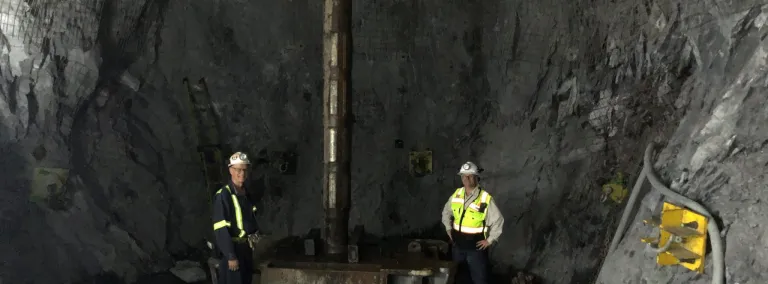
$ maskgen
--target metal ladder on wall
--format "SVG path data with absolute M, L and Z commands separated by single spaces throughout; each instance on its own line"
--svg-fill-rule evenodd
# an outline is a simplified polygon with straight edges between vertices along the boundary
M 198 138 L 197 152 L 201 161 L 203 171 L 206 182 L 206 188 L 209 192 L 209 197 L 211 201 L 215 193 L 225 182 L 226 177 L 224 159 L 222 145 L 220 138 L 219 127 L 219 120 L 218 116 L 214 110 L 207 84 L 204 78 L 199 79 L 196 84 L 191 82 L 185 77 L 183 81 L 187 88 L 189 99 L 189 109 L 195 121 L 192 126 Z

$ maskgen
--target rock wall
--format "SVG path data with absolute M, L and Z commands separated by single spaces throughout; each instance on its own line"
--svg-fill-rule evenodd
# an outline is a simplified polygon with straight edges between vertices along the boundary
M 677 179 L 680 183 L 679 192 L 701 203 L 714 215 L 725 244 L 726 283 L 763 283 L 767 281 L 765 254 L 766 232 L 760 222 L 765 219 L 765 206 L 761 204 L 766 197 L 764 168 L 767 157 L 764 150 L 767 138 L 763 130 L 766 113 L 760 94 L 766 87 L 765 5 L 752 1 L 723 3 L 698 3 L 694 5 L 678 4 L 677 15 L 682 35 L 686 38 L 699 67 L 686 83 L 691 89 L 681 93 L 679 103 L 685 111 L 685 116 L 658 157 L 654 165 L 656 172 L 665 176 L 668 184 Z M 598 283 L 711 283 L 712 271 L 711 255 L 705 261 L 705 274 L 698 275 L 681 267 L 656 267 L 654 256 L 646 251 L 639 238 L 653 235 L 651 228 L 642 225 L 641 220 L 648 218 L 659 209 L 651 211 L 659 202 L 658 192 L 652 191 L 644 199 L 619 248 L 606 258 Z M 688 178 L 679 180 L 685 171 Z
M 712 207 L 737 235 L 726 243 L 760 244 L 759 236 L 737 233 L 760 228 L 754 223 L 737 224 L 735 217 L 757 218 L 760 210 L 736 209 L 735 202 L 757 199 L 744 190 L 738 200 L 724 190 L 712 191 L 727 181 L 734 189 L 757 183 L 759 174 L 738 168 L 758 163 L 760 99 L 755 93 L 762 70 L 761 28 L 765 17 L 749 3 L 706 4 L 671 1 L 367 1 L 354 5 L 353 99 L 354 103 L 352 225 L 365 224 L 367 231 L 380 235 L 427 234 L 436 228 L 445 199 L 459 183 L 454 171 L 468 159 L 487 169 L 481 183 L 494 195 L 506 218 L 505 233 L 492 254 L 498 269 L 523 268 L 542 276 L 548 283 L 585 283 L 595 278 L 622 207 L 601 201 L 600 185 L 622 171 L 632 180 L 641 167 L 642 151 L 649 140 L 669 141 L 660 163 L 670 175 L 683 168 L 693 169 L 689 195 Z M 96 276 L 130 282 L 141 274 L 167 269 L 173 259 L 200 248 L 208 232 L 209 207 L 195 147 L 197 143 L 183 78 L 206 78 L 220 122 L 220 134 L 229 148 L 252 154 L 292 151 L 298 154 L 297 175 L 282 175 L 272 166 L 258 165 L 250 186 L 260 194 L 260 220 L 265 230 L 275 234 L 301 234 L 321 225 L 322 138 L 321 133 L 321 2 L 308 0 L 243 2 L 177 0 L 142 3 L 117 1 L 71 12 L 64 6 L 46 8 L 63 18 L 81 14 L 77 26 L 40 36 L 2 30 L 11 46 L 0 67 L 3 76 L 1 141 L 3 176 L 0 278 L 7 283 L 70 283 Z M 628 271 L 601 275 L 603 283 L 624 283 L 669 274 L 669 269 L 651 269 L 654 259 L 629 250 L 639 248 L 635 227 L 617 252 L 609 255 L 605 271 Z M 420 179 L 408 175 L 408 151 L 432 149 L 434 173 Z M 733 155 L 718 154 L 718 146 L 735 134 L 741 151 Z M 754 279 L 761 271 L 731 264 L 729 274 Z M 2 14 L 19 14 L 20 1 L 2 0 Z M 725 254 L 730 260 L 740 254 L 737 246 Z M 23 274 L 31 266 L 48 273 Z M 403 140 L 403 148 L 395 147 L 395 140 Z
M 95 277 L 114 284 L 119 279 L 130 281 L 139 275 L 172 265 L 171 255 L 200 244 L 208 226 L 199 221 L 207 217 L 206 193 L 189 189 L 199 187 L 199 181 L 184 173 L 199 171 L 192 156 L 173 148 L 185 144 L 173 96 L 158 96 L 149 85 L 138 92 L 137 78 L 126 72 L 126 62 L 134 61 L 138 53 L 145 54 L 146 35 L 150 28 L 141 23 L 143 19 L 156 20 L 163 10 L 157 3 L 81 1 L 67 2 L 32 2 L 7 0 L 0 3 L 3 18 L 2 97 L 0 101 L 2 165 L 2 232 L 0 236 L 0 279 L 5 283 L 71 283 Z

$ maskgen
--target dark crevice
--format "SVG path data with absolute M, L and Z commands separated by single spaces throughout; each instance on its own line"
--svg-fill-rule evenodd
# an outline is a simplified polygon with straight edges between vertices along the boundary
M 18 97 L 17 99 L 18 92 L 18 88 L 19 80 L 18 76 L 14 76 L 14 77 L 10 85 L 8 95 L 8 103 L 11 114 L 16 114 L 18 105 Z
M 487 68 L 486 64 L 487 60 L 484 49 L 485 45 L 484 36 L 486 23 L 484 14 L 486 6 L 484 0 L 470 3 L 470 24 L 469 31 L 465 32 L 464 41 L 464 48 L 471 57 L 471 64 L 468 71 L 464 69 L 462 81 L 466 82 L 468 93 L 464 94 L 464 99 L 471 103 L 473 109 L 470 113 L 469 122 L 468 126 L 470 127 L 469 140 L 470 157 L 479 157 L 481 153 L 482 141 L 483 139 L 480 127 L 488 122 L 491 116 L 491 111 L 494 107 L 490 97 L 490 84 L 487 77 Z
M 511 48 L 510 49 L 511 56 L 510 61 L 513 62 L 517 59 L 517 56 L 520 51 L 520 43 L 522 35 L 521 21 L 519 13 L 515 13 L 515 19 L 514 24 L 515 26 L 513 35 L 512 39 L 513 39 Z
M 171 0 L 159 0 L 154 2 L 157 7 L 159 11 L 154 34 L 154 47 L 153 51 L 154 55 L 154 61 L 151 63 L 156 65 L 159 63 L 160 53 L 160 49 L 163 43 L 162 36 L 162 32 L 165 25 L 166 14 L 168 10 L 168 5 Z
M 30 83 L 29 92 L 26 96 L 28 104 L 28 124 L 27 135 L 29 134 L 29 130 L 32 129 L 32 126 L 37 126 L 37 118 L 39 111 L 39 105 L 36 94 L 34 90 L 34 86 L 33 83 Z

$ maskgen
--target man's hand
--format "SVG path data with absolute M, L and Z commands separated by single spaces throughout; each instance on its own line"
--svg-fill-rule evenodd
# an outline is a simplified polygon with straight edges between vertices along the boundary
M 260 238 L 260 236 L 256 233 L 254 233 L 247 236 L 249 247 L 252 249 L 254 249 Z
M 451 231 L 447 231 L 447 233 L 450 243 L 453 243 L 452 234 L 452 232 Z
M 488 248 L 491 244 L 486 240 L 482 240 L 476 243 L 476 247 L 480 250 L 484 250 Z
M 239 263 L 237 259 L 230 259 L 232 260 L 228 260 L 228 266 L 229 270 L 233 271 L 237 271 L 239 268 Z

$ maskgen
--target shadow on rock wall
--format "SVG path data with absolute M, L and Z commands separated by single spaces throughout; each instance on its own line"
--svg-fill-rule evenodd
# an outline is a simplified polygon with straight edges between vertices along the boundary
M 146 168 L 140 158 L 157 157 L 159 152 L 144 145 L 153 141 L 140 136 L 146 128 L 139 128 L 140 120 L 132 120 L 122 112 L 85 105 L 82 109 L 92 117 L 68 117 L 73 120 L 71 140 L 65 142 L 60 133 L 68 130 L 56 127 L 55 121 L 39 121 L 44 131 L 39 137 L 36 127 L 24 129 L 17 124 L 9 124 L 28 134 L 17 135 L 10 140 L 8 134 L 15 133 L 6 125 L 3 130 L 2 193 L 3 243 L 3 279 L 9 283 L 62 283 L 107 272 L 129 280 L 157 266 L 169 266 L 169 250 L 178 252 L 200 241 L 204 230 L 194 223 L 202 218 L 197 212 L 207 203 L 204 195 L 185 192 L 177 200 L 173 196 L 189 186 L 177 184 L 168 187 L 164 173 L 166 163 L 152 159 L 148 162 L 161 168 Z M 125 133 L 114 131 L 115 120 L 127 119 Z M 53 103 L 58 109 L 43 108 L 48 113 L 66 112 L 66 108 Z M 118 142 L 117 135 L 127 135 L 132 144 Z M 45 274 L 25 274 L 33 268 L 44 270 Z M 171 168 L 182 168 L 184 163 L 178 162 L 181 166 L 172 164 Z M 104 114 L 98 121 L 98 113 Z M 100 127 L 109 131 L 100 132 Z
M 172 265 L 173 256 L 182 257 L 190 250 L 203 248 L 202 238 L 208 228 L 208 200 L 205 191 L 189 190 L 202 184 L 198 172 L 197 158 L 186 149 L 175 149 L 173 145 L 186 145 L 178 121 L 176 103 L 157 89 L 139 93 L 108 80 L 109 84 L 97 87 L 100 57 L 93 50 L 85 51 L 75 48 L 64 54 L 42 62 L 39 67 L 27 73 L 16 74 L 3 83 L 4 93 L 0 102 L 3 126 L 0 136 L 3 142 L 2 177 L 2 197 L 3 238 L 9 238 L 2 242 L 3 260 L 0 273 L 6 283 L 68 283 L 107 274 L 130 283 L 139 275 L 165 269 Z M 47 272 L 30 274 L 30 270 Z

